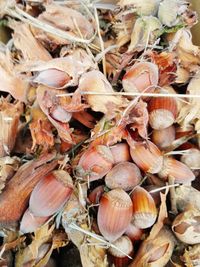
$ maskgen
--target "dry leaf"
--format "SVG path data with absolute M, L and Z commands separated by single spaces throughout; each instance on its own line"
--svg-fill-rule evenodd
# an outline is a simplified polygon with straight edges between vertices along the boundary
M 26 81 L 21 79 L 19 75 L 15 74 L 14 70 L 13 69 L 13 65 L 10 58 L 9 54 L 4 54 L 4 53 L 0 51 L 0 91 L 6 92 L 11 94 L 15 99 L 23 102 L 27 102 L 28 86 L 28 82 Z
M 36 40 L 31 31 L 29 25 L 22 23 L 14 21 L 10 21 L 9 26 L 14 29 L 13 39 L 15 47 L 20 50 L 23 56 L 23 60 L 40 60 L 47 61 L 52 59 L 52 58 L 48 51 Z
M 22 103 L 11 103 L 5 98 L 1 98 L 0 101 L 0 126 L 1 130 L 0 135 L 0 156 L 2 157 L 10 154 L 12 150 L 14 147 L 20 121 L 20 115 L 21 117 L 23 111 L 23 107 Z
M 122 98 L 119 96 L 104 96 L 103 93 L 114 93 L 114 91 L 111 85 L 106 78 L 100 71 L 94 70 L 93 70 L 82 75 L 79 84 L 79 88 L 81 92 L 95 92 L 103 94 L 101 95 L 85 95 L 85 98 L 87 102 L 91 107 L 94 111 L 99 112 L 103 112 L 101 113 L 107 114 L 109 105 L 112 105 L 115 110 L 119 109 L 120 105 L 122 105 Z
M 57 94 L 61 94 L 65 92 L 61 90 L 52 89 L 47 87 L 41 86 L 40 85 L 37 89 L 37 100 L 39 105 L 41 109 L 47 117 L 49 121 L 53 124 L 53 126 L 57 129 L 59 137 L 64 141 L 69 143 L 73 143 L 71 135 L 71 131 L 68 123 L 71 118 L 72 114 L 66 111 L 65 111 L 63 107 L 63 103 L 65 104 L 69 102 L 70 97 L 65 97 L 59 98 L 58 99 Z
M 45 7 L 46 10 L 41 14 L 39 15 L 38 19 L 42 22 L 52 26 L 56 28 L 64 31 L 69 34 L 70 40 L 65 39 L 45 32 L 37 28 L 32 28 L 35 37 L 47 45 L 51 49 L 55 49 L 59 45 L 63 45 L 68 44 L 76 37 L 89 40 L 93 36 L 94 32 L 93 26 L 86 17 L 82 15 L 79 11 L 63 6 L 54 3 L 52 4 L 47 4 Z

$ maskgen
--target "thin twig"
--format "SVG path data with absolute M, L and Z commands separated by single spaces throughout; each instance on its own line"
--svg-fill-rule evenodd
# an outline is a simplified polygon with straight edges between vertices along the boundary
M 94 95 L 111 96 L 129 96 L 150 97 L 166 97 L 183 98 L 200 98 L 200 95 L 184 94 L 174 94 L 168 93 L 170 94 L 160 93 L 146 93 L 132 92 L 134 93 L 128 92 L 92 92 L 86 91 L 84 92 L 80 92 L 81 95 Z M 71 96 L 75 95 L 73 94 L 75 93 L 67 93 L 65 94 L 57 94 L 56 97 Z
M 130 259 L 132 259 L 132 257 L 131 256 L 127 254 L 116 246 L 111 243 L 107 242 L 104 238 L 96 234 L 90 232 L 84 229 L 83 229 L 77 225 L 73 223 L 72 223 L 68 226 L 73 229 L 81 232 L 87 235 L 96 239 L 97 240 L 101 241 L 103 243 L 107 244 L 107 246 L 114 248 L 122 253 Z
M 103 56 L 102 54 L 102 58 L 103 72 L 106 77 L 106 61 L 104 51 L 104 43 L 101 35 L 99 21 L 97 10 L 98 9 L 94 8 L 95 17 L 97 29 L 97 32 L 99 39 L 101 49 Z
M 150 193 L 154 193 L 159 192 L 165 189 L 173 187 L 177 187 L 181 185 L 179 184 L 170 184 L 172 185 L 168 185 L 155 189 L 152 190 L 148 192 Z

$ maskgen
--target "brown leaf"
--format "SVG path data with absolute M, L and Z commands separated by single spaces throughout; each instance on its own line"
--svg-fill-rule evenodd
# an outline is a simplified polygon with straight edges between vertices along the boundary
M 25 60 L 41 60 L 46 61 L 51 60 L 51 56 L 47 50 L 36 40 L 31 31 L 29 25 L 28 25 L 24 23 L 14 21 L 10 21 L 9 26 L 14 29 L 13 39 L 15 47 L 22 52 L 23 58 Z
M 39 105 L 41 109 L 47 117 L 48 119 L 54 126 L 57 129 L 59 137 L 64 141 L 69 143 L 73 143 L 73 141 L 71 135 L 71 131 L 68 123 L 71 118 L 71 113 L 67 112 L 63 107 L 63 103 L 69 103 L 69 102 L 71 98 L 69 97 L 63 97 L 59 98 L 55 96 L 60 93 L 64 93 L 64 91 L 50 88 L 42 86 L 37 87 L 37 100 Z
M 84 39 L 90 39 L 94 33 L 94 29 L 92 25 L 86 17 L 82 15 L 79 11 L 63 6 L 54 3 L 52 4 L 48 4 L 45 6 L 46 10 L 41 14 L 39 15 L 38 19 L 47 24 L 64 31 L 69 34 L 72 42 L 73 37 L 81 37 Z M 69 44 L 71 41 L 45 32 L 37 28 L 33 28 L 33 32 L 36 38 L 40 40 L 44 43 L 51 49 L 55 49 L 58 45 L 62 45 Z
M 5 98 L 1 98 L 0 101 L 0 130 L 1 128 L 0 135 L 0 157 L 4 156 L 9 155 L 14 147 L 19 125 L 20 119 L 21 114 L 22 116 L 23 109 L 23 105 L 20 103 L 11 103 Z
M 126 115 L 122 120 L 121 124 L 125 127 L 130 124 L 130 128 L 133 130 L 137 129 L 139 134 L 142 138 L 147 139 L 148 137 L 147 129 L 148 125 L 149 115 L 148 117 L 147 103 L 141 100 L 126 114 Z
M 11 94 L 15 99 L 20 101 L 25 102 L 27 101 L 28 85 L 27 81 L 24 80 L 19 77 L 20 76 L 16 74 L 13 69 L 13 65 L 9 56 L 9 54 L 5 54 L 2 52 L 0 52 L 0 91 L 6 92 Z

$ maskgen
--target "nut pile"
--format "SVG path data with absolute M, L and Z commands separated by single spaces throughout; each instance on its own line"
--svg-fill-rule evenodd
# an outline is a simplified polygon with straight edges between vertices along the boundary
M 197 23 L 197 15 L 188 2 L 181 0 L 114 0 L 52 1 L 40 0 L 12 1 L 0 0 L 0 27 L 5 36 L 0 45 L 0 168 L 0 225 L 1 231 L 0 266 L 29 267 L 76 266 L 70 263 L 63 265 L 65 254 L 68 262 L 74 261 L 68 250 L 72 248 L 80 255 L 81 267 L 125 267 L 200 266 L 200 66 L 200 49 L 192 43 L 191 27 Z

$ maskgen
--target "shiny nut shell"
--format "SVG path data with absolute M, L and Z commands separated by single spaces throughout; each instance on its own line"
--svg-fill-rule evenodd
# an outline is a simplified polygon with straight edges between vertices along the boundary
M 161 152 L 156 145 L 149 141 L 145 142 L 147 143 L 139 142 L 135 143 L 134 147 L 131 147 L 130 149 L 130 153 L 133 160 L 137 165 L 140 168 L 144 171 L 146 172 L 153 173 L 157 173 L 161 170 L 163 162 L 163 157 Z
M 101 197 L 97 218 L 98 226 L 101 233 L 108 241 L 112 242 L 118 239 L 126 230 L 131 220 L 132 216 L 132 209 L 133 205 L 131 199 L 127 193 L 121 189 L 114 189 L 106 193 Z
M 60 170 L 51 173 L 46 176 L 37 184 L 32 193 L 30 199 L 29 203 L 30 211 L 36 216 L 50 216 L 59 210 L 64 204 L 70 196 L 73 190 L 72 180 L 68 173 L 64 171 Z
M 133 192 L 132 191 L 131 197 L 133 205 L 133 214 L 132 223 L 137 227 L 143 229 L 150 227 L 155 223 L 157 216 L 157 211 L 156 206 L 154 200 L 150 194 L 150 193 L 141 187 L 137 186 Z
M 156 97 L 151 99 L 148 105 L 149 115 L 149 123 L 153 129 L 157 129 L 158 130 L 166 128 L 170 126 L 174 123 L 177 116 L 178 112 L 177 104 L 175 99 L 171 97 Z
M 138 185 L 142 178 L 141 173 L 139 169 L 134 163 L 128 162 L 121 162 L 113 167 L 106 176 L 105 179 L 106 186 L 110 188 L 110 189 L 121 188 L 126 191 L 128 191 L 132 189 L 137 185 Z

